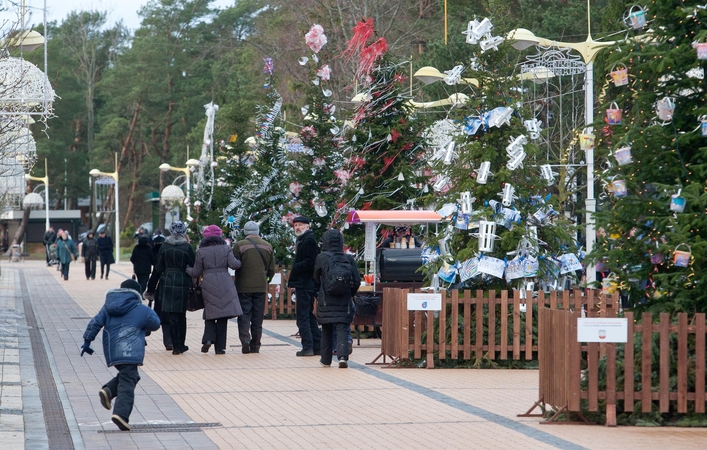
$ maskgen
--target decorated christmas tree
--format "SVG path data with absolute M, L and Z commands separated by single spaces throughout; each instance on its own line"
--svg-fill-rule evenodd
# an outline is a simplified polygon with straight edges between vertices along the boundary
M 602 158 L 600 178 L 604 191 L 596 216 L 597 229 L 602 232 L 591 258 L 597 262 L 597 270 L 604 274 L 606 287 L 628 294 L 631 303 L 655 311 L 707 311 L 707 292 L 701 289 L 707 280 L 699 268 L 707 262 L 707 237 L 705 180 L 707 176 L 707 107 L 704 89 L 704 71 L 707 61 L 707 11 L 704 4 L 696 1 L 661 0 L 649 3 L 646 9 L 635 6 L 626 11 L 625 21 L 630 30 L 628 38 L 616 46 L 609 56 L 605 72 L 608 80 L 600 98 L 605 113 L 603 128 L 598 123 L 597 152 Z
M 264 58 L 264 65 L 266 102 L 257 107 L 257 131 L 255 136 L 248 140 L 251 150 L 246 163 L 250 168 L 247 179 L 235 189 L 231 196 L 231 201 L 224 210 L 226 223 L 234 230 L 235 238 L 242 238 L 240 231 L 247 221 L 257 221 L 260 225 L 261 235 L 274 246 L 279 260 L 286 261 L 291 255 L 287 249 L 292 243 L 290 226 L 285 217 L 292 206 L 292 197 L 288 195 L 291 161 L 288 150 L 288 142 L 281 117 L 282 98 L 273 85 L 274 71 L 272 58 Z
M 387 54 L 387 44 L 385 38 L 375 36 L 373 20 L 368 19 L 358 23 L 353 30 L 353 35 L 344 54 L 344 58 L 355 59 L 357 67 L 355 77 L 358 92 L 354 99 L 358 103 L 347 123 L 345 150 L 346 160 L 344 166 L 335 173 L 343 190 L 340 206 L 343 213 L 357 209 L 391 210 L 402 209 L 417 209 L 425 206 L 425 193 L 429 192 L 429 176 L 426 166 L 425 142 L 424 131 L 426 124 L 421 116 L 416 115 L 409 89 L 407 74 L 409 63 L 393 63 Z M 356 248 L 363 244 L 363 227 L 355 227 L 349 240 Z
M 321 25 L 314 24 L 305 36 L 305 42 L 312 55 L 301 57 L 299 61 L 308 74 L 309 83 L 305 88 L 307 104 L 301 108 L 304 122 L 299 135 L 300 144 L 292 146 L 293 155 L 292 178 L 287 190 L 293 199 L 289 220 L 296 215 L 303 215 L 310 218 L 313 231 L 318 235 L 331 226 L 337 214 L 337 205 L 340 194 L 340 185 L 336 180 L 335 175 L 343 160 L 340 148 L 341 136 L 341 123 L 334 117 L 337 109 L 332 99 L 332 92 L 329 88 L 333 74 L 327 60 L 327 52 L 322 50 L 328 41 Z
M 434 173 L 432 186 L 439 214 L 451 221 L 429 244 L 436 249 L 425 256 L 436 262 L 431 266 L 443 282 L 460 287 L 487 288 L 537 288 L 556 289 L 564 285 L 565 277 L 572 276 L 581 269 L 572 224 L 562 213 L 557 185 L 561 182 L 556 171 L 560 161 L 549 161 L 547 152 L 539 145 L 542 135 L 542 122 L 528 105 L 524 87 L 514 60 L 516 54 L 502 37 L 493 32 L 493 26 L 487 18 L 469 22 L 467 37 L 469 58 L 446 71 L 445 83 L 451 88 L 457 87 L 458 91 L 450 96 L 454 105 L 447 117 L 435 122 L 428 131 L 433 147 L 429 165 Z

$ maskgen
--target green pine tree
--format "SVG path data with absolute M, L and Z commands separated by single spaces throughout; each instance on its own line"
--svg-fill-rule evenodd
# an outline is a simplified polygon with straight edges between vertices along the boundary
M 236 186 L 231 195 L 231 200 L 224 210 L 226 222 L 235 232 L 233 237 L 242 238 L 240 231 L 248 220 L 259 222 L 262 237 L 272 244 L 279 261 L 287 261 L 292 252 L 288 248 L 292 243 L 290 226 L 283 219 L 291 205 L 291 198 L 287 193 L 291 177 L 289 172 L 290 162 L 281 111 L 282 107 L 282 98 L 274 85 L 274 70 L 271 58 L 266 58 L 264 71 L 267 76 L 264 86 L 266 94 L 265 102 L 256 107 L 257 132 L 253 139 L 251 151 L 244 156 L 244 163 L 247 167 L 244 180 Z
M 705 215 L 707 200 L 704 184 L 707 177 L 707 131 L 703 122 L 707 115 L 704 87 L 704 76 L 707 54 L 698 58 L 699 44 L 707 42 L 707 11 L 702 3 L 695 1 L 662 0 L 649 3 L 646 14 L 649 24 L 630 31 L 630 36 L 612 51 L 605 69 L 606 73 L 626 66 L 629 84 L 620 86 L 607 82 L 601 98 L 605 109 L 615 102 L 623 114 L 621 124 L 605 125 L 597 143 L 598 154 L 606 158 L 601 180 L 607 194 L 596 215 L 597 229 L 603 229 L 604 235 L 591 256 L 605 273 L 615 273 L 619 287 L 633 303 L 653 311 L 688 312 L 703 312 L 707 310 L 707 292 L 701 289 L 707 280 L 699 268 L 707 262 L 707 225 Z M 688 251 L 691 255 L 686 267 L 673 259 L 679 251 Z M 628 151 L 631 155 L 630 161 L 624 158 Z

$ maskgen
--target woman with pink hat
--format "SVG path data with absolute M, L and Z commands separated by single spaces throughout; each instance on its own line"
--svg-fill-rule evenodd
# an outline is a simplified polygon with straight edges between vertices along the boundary
M 187 273 L 194 278 L 203 277 L 201 284 L 202 293 L 205 306 L 203 316 L 205 323 L 201 352 L 208 353 L 213 344 L 215 347 L 215 354 L 220 355 L 225 354 L 227 337 L 227 326 L 229 319 L 239 316 L 243 314 L 235 285 L 228 271 L 229 267 L 235 270 L 241 267 L 241 262 L 237 259 L 223 238 L 221 228 L 216 225 L 209 225 L 203 229 L 203 238 L 196 253 L 196 259 L 193 267 L 187 267 Z

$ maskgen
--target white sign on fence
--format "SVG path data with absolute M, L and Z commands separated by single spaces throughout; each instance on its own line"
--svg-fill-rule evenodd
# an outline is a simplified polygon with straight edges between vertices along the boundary
M 438 293 L 420 294 L 422 293 L 407 293 L 407 310 L 417 310 L 440 311 L 442 302 L 442 294 Z
M 280 273 L 278 272 L 274 274 L 272 279 L 269 284 L 277 285 L 282 283 L 282 278 Z
M 628 335 L 628 323 L 626 318 L 578 318 L 577 337 L 578 342 L 622 343 L 626 343 Z

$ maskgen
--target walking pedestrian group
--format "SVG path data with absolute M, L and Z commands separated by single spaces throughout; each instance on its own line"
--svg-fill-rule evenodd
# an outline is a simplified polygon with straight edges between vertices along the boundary
M 133 277 L 107 292 L 104 306 L 88 324 L 80 354 L 94 354 L 90 345 L 102 328 L 105 363 L 118 369 L 118 374 L 98 390 L 101 406 L 114 411 L 111 420 L 122 430 L 130 430 L 129 418 L 133 408 L 135 388 L 140 379 L 137 366 L 143 365 L 147 335 L 161 327 L 164 347 L 174 355 L 181 355 L 190 349 L 185 343 L 187 330 L 186 313 L 195 285 L 202 289 L 204 327 L 201 352 L 208 353 L 213 345 L 215 355 L 225 355 L 227 348 L 227 326 L 230 319 L 236 318 L 242 354 L 259 353 L 262 343 L 264 311 L 268 297 L 268 284 L 275 274 L 275 253 L 271 244 L 261 237 L 259 224 L 251 220 L 244 225 L 244 237 L 231 246 L 224 238 L 221 228 L 216 225 L 206 226 L 195 253 L 187 235 L 187 227 L 182 221 L 174 221 L 169 228 L 169 236 L 165 238 L 159 228 L 151 239 L 144 233 L 137 234 L 138 242 L 132 251 Z M 321 252 L 307 217 L 299 216 L 292 221 L 296 239 L 294 259 L 287 285 L 295 291 L 297 325 L 303 346 L 295 356 L 320 356 L 320 365 L 329 367 L 335 354 L 340 368 L 347 368 L 351 347 L 350 327 L 354 312 L 352 298 L 358 290 L 361 279 L 353 257 L 344 253 L 344 239 L 339 230 L 329 229 L 321 237 Z M 99 227 L 99 239 L 89 232 L 83 242 L 81 253 L 85 259 L 87 279 L 95 279 L 96 261 L 101 260 L 101 278 L 108 279 L 113 258 L 113 240 Z M 68 234 L 60 230 L 55 251 L 61 264 L 62 276 L 67 280 L 69 264 L 78 254 Z M 144 296 L 149 305 L 141 304 Z

